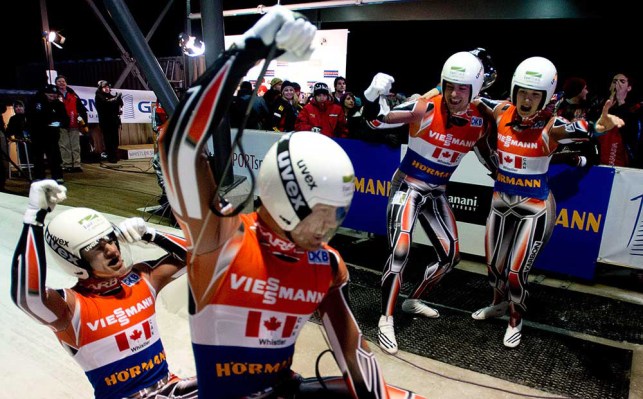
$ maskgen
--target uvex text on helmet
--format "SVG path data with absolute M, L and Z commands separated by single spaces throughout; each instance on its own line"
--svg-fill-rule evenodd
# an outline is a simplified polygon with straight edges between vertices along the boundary
M 354 170 L 351 162 L 344 150 L 332 139 L 324 135 L 311 132 L 293 132 L 282 136 L 279 141 L 271 146 L 263 160 L 258 176 L 259 194 L 262 204 L 283 231 L 292 231 L 298 223 L 311 213 L 312 208 L 317 204 L 321 204 L 348 209 L 354 193 Z
M 539 108 L 542 109 L 548 104 L 553 95 L 557 82 L 557 71 L 553 63 L 547 59 L 542 57 L 532 57 L 525 60 L 519 64 L 514 73 L 512 80 L 510 98 L 515 106 L 517 93 L 519 88 L 541 91 L 543 92 L 543 98 Z
M 484 81 L 484 68 L 481 61 L 474 55 L 469 52 L 458 52 L 449 57 L 443 66 L 441 77 L 442 85 L 444 91 L 445 82 L 449 82 L 455 84 L 466 85 L 470 85 L 471 89 L 471 94 L 469 101 L 476 97 L 479 93 Z

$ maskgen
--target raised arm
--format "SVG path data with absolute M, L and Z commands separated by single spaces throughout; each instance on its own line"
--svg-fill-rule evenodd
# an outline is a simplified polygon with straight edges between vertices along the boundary
M 151 227 L 141 217 L 132 217 L 121 222 L 118 227 L 119 235 L 129 243 L 143 242 L 154 244 L 165 251 L 167 254 L 158 259 L 137 264 L 139 268 L 143 265 L 147 266 L 147 270 L 143 271 L 148 274 L 151 283 L 157 291 L 181 275 L 185 265 L 187 253 L 185 239 L 175 235 L 159 231 Z
M 347 291 L 348 287 L 348 274 L 346 266 L 341 258 L 334 255 L 333 259 L 337 262 L 337 273 L 336 282 L 331 288 L 320 305 L 319 310 L 322 323 L 331 345 L 335 358 L 350 391 L 355 399 L 375 398 L 383 399 L 388 397 L 385 381 L 374 354 L 369 348 L 357 323 L 349 307 Z
M 58 185 L 54 180 L 43 180 L 31 184 L 28 207 L 23 218 L 24 223 L 22 233 L 14 253 L 11 271 L 11 297 L 16 306 L 39 322 L 50 327 L 56 331 L 64 329 L 68 324 L 72 316 L 70 308 L 61 294 L 54 290 L 46 287 L 47 266 L 45 254 L 45 244 L 43 236 L 44 220 L 47 213 L 52 211 L 57 203 L 63 201 L 66 197 L 66 187 Z
M 277 55 L 283 54 L 282 58 L 293 61 L 307 59 L 313 51 L 310 46 L 315 32 L 315 27 L 283 7 L 275 6 L 243 35 L 240 41 L 222 54 L 217 60 L 188 91 L 172 116 L 167 127 L 159 137 L 159 151 L 163 173 L 166 179 L 167 196 L 176 217 L 184 232 L 191 251 L 195 255 L 212 252 L 221 246 L 239 226 L 239 218 L 217 218 L 210 208 L 211 204 L 219 199 L 215 198 L 217 186 L 204 150 L 207 142 L 226 114 L 239 81 L 256 62 L 266 57 L 274 44 L 277 49 Z
M 601 115 L 594 125 L 594 130 L 598 135 L 603 134 L 609 131 L 615 127 L 621 127 L 625 125 L 625 122 L 621 118 L 614 115 L 608 113 L 609 109 L 614 105 L 614 98 L 609 98 L 603 106 L 602 110 Z

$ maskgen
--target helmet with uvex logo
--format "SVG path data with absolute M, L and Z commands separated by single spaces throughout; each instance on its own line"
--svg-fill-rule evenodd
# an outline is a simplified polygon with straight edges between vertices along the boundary
M 323 204 L 337 207 L 338 225 L 343 220 L 353 197 L 355 187 L 353 166 L 347 154 L 334 140 L 322 134 L 310 132 L 295 132 L 284 135 L 269 149 L 262 163 L 258 178 L 259 195 L 262 204 L 283 231 L 292 231 L 298 223 L 311 213 L 314 205 Z

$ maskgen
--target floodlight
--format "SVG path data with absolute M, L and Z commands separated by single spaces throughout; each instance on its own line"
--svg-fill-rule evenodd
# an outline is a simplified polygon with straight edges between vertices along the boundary
M 46 38 L 48 42 L 61 49 L 62 49 L 62 45 L 65 42 L 66 38 L 59 33 L 54 31 L 49 31 L 51 32 L 45 32 Z
M 181 33 L 179 36 L 179 46 L 182 50 L 184 54 L 189 56 L 194 57 L 202 55 L 205 51 L 205 47 L 203 42 L 199 40 L 197 41 L 194 36 L 190 36 L 185 33 Z

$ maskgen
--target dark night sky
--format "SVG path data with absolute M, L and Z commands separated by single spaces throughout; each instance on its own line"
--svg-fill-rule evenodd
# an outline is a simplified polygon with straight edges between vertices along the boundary
M 606 90 L 612 75 L 620 71 L 631 71 L 636 77 L 643 69 L 636 53 L 640 36 L 637 28 L 639 21 L 620 21 L 619 31 L 613 29 L 614 24 L 606 14 L 605 20 L 487 20 L 423 21 L 419 22 L 322 24 L 321 29 L 346 28 L 350 30 L 348 47 L 347 74 L 349 90 L 365 89 L 373 74 L 380 71 L 389 73 L 396 77 L 396 89 L 407 94 L 426 91 L 436 83 L 444 60 L 452 53 L 481 46 L 490 51 L 499 73 L 499 79 L 490 91 L 492 95 L 502 95 L 508 88 L 513 70 L 518 63 L 528 57 L 538 55 L 551 59 L 558 68 L 560 85 L 566 77 L 574 75 L 585 77 L 589 83 L 590 92 L 598 93 Z M 63 49 L 53 48 L 54 61 L 100 58 L 106 57 L 119 58 L 119 50 L 85 0 L 48 0 L 47 5 L 50 28 L 61 32 L 68 39 Z M 0 25 L 0 31 L 6 39 L 2 47 L 3 60 L 0 64 L 0 88 L 20 89 L 16 84 L 15 66 L 37 62 L 45 64 L 44 46 L 41 37 L 41 16 L 39 0 L 17 0 L 4 5 L 4 23 Z M 185 1 L 176 0 L 150 42 L 154 54 L 159 57 L 179 55 L 176 37 L 186 26 Z M 138 0 L 126 1 L 143 34 L 147 33 L 166 3 L 162 1 Z M 233 17 L 225 19 L 226 34 L 241 34 L 257 17 Z M 225 2 L 224 8 L 255 6 L 256 2 Z M 194 31 L 199 31 L 199 21 L 194 21 L 192 25 Z M 198 1 L 193 1 L 193 11 L 197 11 Z M 95 0 L 97 6 L 102 7 L 102 1 Z M 608 42 L 603 46 L 598 45 L 600 41 Z M 26 55 L 17 57 L 18 51 Z

